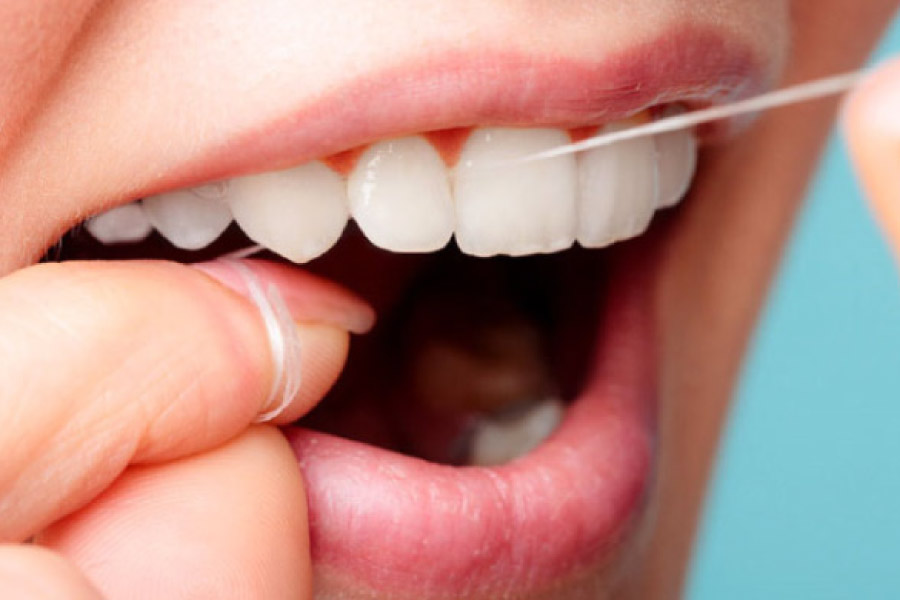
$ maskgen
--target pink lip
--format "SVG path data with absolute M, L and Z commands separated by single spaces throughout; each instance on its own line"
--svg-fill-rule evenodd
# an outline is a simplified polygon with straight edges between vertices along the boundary
M 746 45 L 729 39 L 718 30 L 685 25 L 617 54 L 606 56 L 602 61 L 586 63 L 562 57 L 521 55 L 487 49 L 474 53 L 456 52 L 376 73 L 330 92 L 291 114 L 274 117 L 241 134 L 232 141 L 174 171 L 151 192 L 244 174 L 287 167 L 393 136 L 467 126 L 502 125 L 575 127 L 618 120 L 653 105 L 676 101 L 696 105 L 708 105 L 747 96 L 766 87 L 768 76 L 760 58 Z
M 312 551 L 318 577 L 346 580 L 390 597 L 493 597 L 501 591 L 535 592 L 587 572 L 597 572 L 615 560 L 643 507 L 653 465 L 655 411 L 655 373 L 651 311 L 653 266 L 650 253 L 626 259 L 627 268 L 616 273 L 600 329 L 592 378 L 555 434 L 533 453 L 508 465 L 496 468 L 452 468 L 296 427 L 288 432 L 308 485 Z

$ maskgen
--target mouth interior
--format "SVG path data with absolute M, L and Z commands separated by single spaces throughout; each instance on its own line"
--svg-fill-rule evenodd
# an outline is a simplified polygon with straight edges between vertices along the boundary
M 603 253 L 574 248 L 560 253 L 515 258 L 503 257 L 483 259 L 466 256 L 452 246 L 434 254 L 418 258 L 397 271 L 390 266 L 400 257 L 376 249 L 364 241 L 356 245 L 351 236 L 311 268 L 326 277 L 334 276 L 333 264 L 365 265 L 384 261 L 384 271 L 397 273 L 394 282 L 357 281 L 358 286 L 371 286 L 379 300 L 379 323 L 370 334 L 354 342 L 347 368 L 329 398 L 307 417 L 303 425 L 435 462 L 454 465 L 481 464 L 485 457 L 472 457 L 473 438 L 484 421 L 498 424 L 519 422 L 524 414 L 555 402 L 561 407 L 580 392 L 592 350 L 603 285 Z M 354 276 L 338 280 L 353 288 Z
M 449 465 L 499 464 L 526 452 L 554 429 L 560 412 L 581 391 L 592 355 L 605 282 L 606 261 L 619 247 L 600 251 L 575 247 L 559 253 L 513 258 L 476 258 L 462 254 L 453 244 L 439 252 L 426 255 L 396 254 L 371 245 L 352 222 L 334 249 L 303 267 L 356 292 L 373 305 L 380 318 L 372 332 L 353 341 L 347 364 L 333 391 L 299 425 L 435 462 Z M 79 228 L 70 232 L 46 255 L 45 260 L 113 260 L 154 258 L 184 262 L 207 261 L 251 244 L 234 224 L 217 242 L 199 251 L 177 250 L 156 233 L 138 244 L 104 245 Z M 542 429 L 510 454 L 473 456 L 475 442 L 485 426 Z M 266 252 L 261 258 L 282 260 Z

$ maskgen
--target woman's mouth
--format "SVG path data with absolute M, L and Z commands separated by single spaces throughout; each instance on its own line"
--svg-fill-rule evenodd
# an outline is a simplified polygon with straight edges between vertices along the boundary
M 568 142 L 573 134 L 564 130 L 485 128 L 396 139 L 300 166 L 157 195 L 107 211 L 87 221 L 83 230 L 62 241 L 64 258 L 168 257 L 183 260 L 213 257 L 255 243 L 268 254 L 306 267 L 356 290 L 377 305 L 380 325 L 356 344 L 339 385 L 301 425 L 287 430 L 308 484 L 312 547 L 321 597 L 351 584 L 362 597 L 375 590 L 392 598 L 423 598 L 437 590 L 454 597 L 553 596 L 570 587 L 600 591 L 623 565 L 620 558 L 645 503 L 653 463 L 654 383 L 651 301 L 655 231 L 642 236 L 655 212 L 677 203 L 688 190 L 698 153 L 692 131 L 645 139 L 576 156 L 495 168 L 496 162 Z M 639 236 L 639 240 L 603 251 L 570 247 L 598 248 Z M 442 249 L 454 236 L 457 248 Z
M 732 48 L 707 35 L 674 35 L 599 67 L 578 67 L 590 77 L 579 81 L 565 65 L 554 77 L 550 63 L 538 70 L 561 87 L 546 93 L 557 100 L 536 111 L 541 96 L 532 90 L 517 104 L 511 91 L 477 98 L 464 84 L 459 101 L 430 121 L 422 111 L 376 115 L 385 98 L 371 102 L 350 122 L 363 125 L 352 136 L 334 122 L 346 109 L 327 112 L 305 131 L 257 137 L 238 154 L 222 151 L 204 156 L 148 187 L 142 199 L 91 217 L 81 229 L 64 239 L 61 258 L 165 257 L 188 262 L 225 254 L 252 244 L 278 259 L 301 264 L 358 292 L 378 309 L 380 324 L 356 345 L 339 386 L 305 422 L 286 430 L 307 481 L 317 597 L 464 598 L 603 597 L 626 568 L 637 534 L 644 527 L 654 461 L 656 408 L 655 275 L 666 227 L 648 228 L 655 213 L 675 205 L 687 194 L 698 158 L 695 132 L 678 132 L 543 161 L 515 164 L 508 161 L 610 128 L 621 128 L 687 106 L 722 101 L 759 90 L 762 77 L 743 48 Z M 666 71 L 652 66 L 675 47 L 680 56 L 704 59 Z M 533 63 L 502 76 L 522 87 L 535 73 Z M 561 98 L 594 98 L 604 84 L 610 87 L 602 99 L 567 107 Z M 310 142 L 312 133 L 328 127 L 339 133 Z M 171 185 L 211 181 L 217 181 L 171 191 Z

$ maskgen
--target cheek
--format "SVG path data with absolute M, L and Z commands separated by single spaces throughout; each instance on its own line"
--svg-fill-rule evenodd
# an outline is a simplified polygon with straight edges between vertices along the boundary
M 0 5 L 0 28 L 4 32 L 0 39 L 0 125 L 0 155 L 12 141 L 24 123 L 29 113 L 39 101 L 43 91 L 51 84 L 65 57 L 68 49 L 75 38 L 84 19 L 97 0 L 51 0 L 36 2 L 32 0 L 4 0 Z

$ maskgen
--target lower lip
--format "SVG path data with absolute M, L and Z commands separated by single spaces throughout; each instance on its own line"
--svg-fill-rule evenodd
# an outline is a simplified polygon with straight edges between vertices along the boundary
M 515 462 L 498 468 L 457 468 L 439 465 L 329 435 L 294 427 L 286 432 L 300 463 L 308 488 L 312 556 L 320 585 L 323 576 L 390 597 L 493 597 L 500 592 L 531 592 L 552 589 L 584 572 L 604 571 L 619 558 L 642 512 L 653 466 L 656 407 L 652 306 L 653 269 L 649 249 L 658 245 L 641 239 L 615 260 L 597 343 L 594 372 L 588 385 L 572 405 L 557 432 L 535 451 Z

